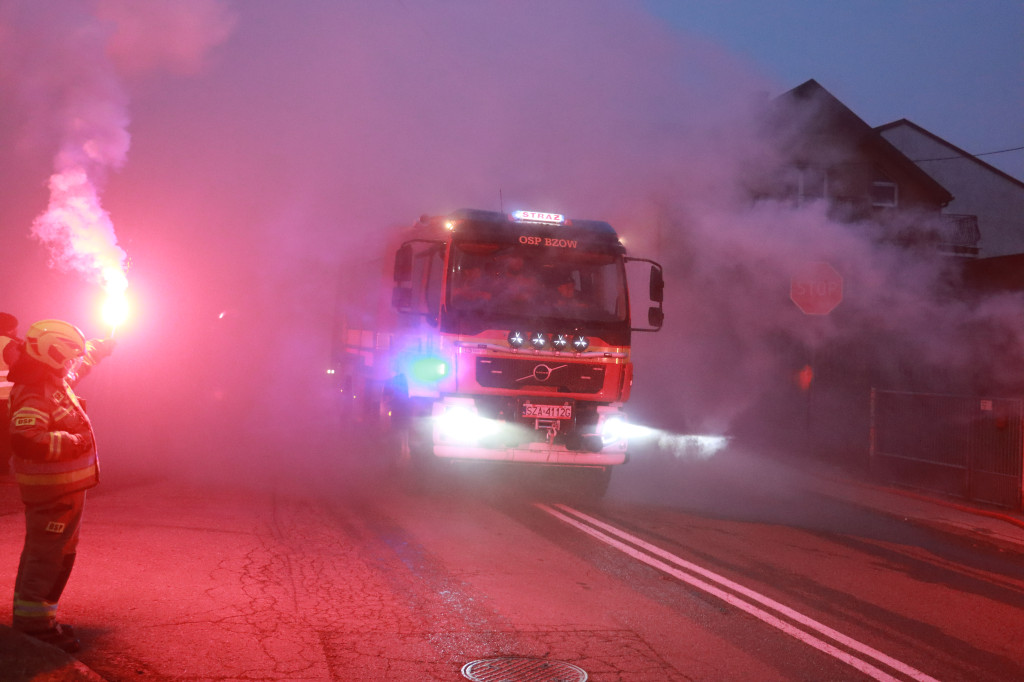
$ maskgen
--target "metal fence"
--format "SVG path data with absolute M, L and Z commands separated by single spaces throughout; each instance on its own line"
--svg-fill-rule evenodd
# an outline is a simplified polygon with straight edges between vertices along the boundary
M 1015 399 L 994 399 L 960 396 L 902 392 L 872 389 L 870 420 L 870 460 L 873 474 L 890 482 L 1015 509 L 1021 509 L 1024 483 L 1024 401 Z

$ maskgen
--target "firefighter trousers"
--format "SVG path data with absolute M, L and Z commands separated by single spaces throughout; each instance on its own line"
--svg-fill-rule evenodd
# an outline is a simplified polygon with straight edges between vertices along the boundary
M 13 625 L 15 629 L 27 632 L 46 630 L 56 626 L 57 606 L 74 564 L 86 494 L 84 490 L 43 502 L 25 503 L 26 535 L 15 585 L 13 609 Z

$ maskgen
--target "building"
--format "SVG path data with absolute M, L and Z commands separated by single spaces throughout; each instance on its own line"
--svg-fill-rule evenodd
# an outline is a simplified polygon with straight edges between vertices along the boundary
M 831 218 L 845 222 L 869 221 L 882 228 L 878 238 L 906 246 L 933 249 L 945 255 L 973 257 L 978 254 L 979 231 L 976 214 L 964 215 L 948 211 L 956 198 L 950 189 L 906 154 L 877 129 L 871 127 L 812 78 L 773 100 L 767 122 L 767 134 L 777 141 L 783 154 L 783 170 L 773 176 L 773 184 L 755 188 L 756 195 L 787 198 L 797 202 L 824 199 L 829 201 Z
M 936 269 L 954 278 L 966 262 L 977 257 L 979 237 L 976 220 L 956 220 L 945 212 L 954 200 L 953 193 L 813 79 L 771 100 L 765 118 L 765 138 L 772 141 L 777 152 L 760 185 L 753 187 L 754 197 L 795 203 L 824 201 L 830 218 L 878 243 L 912 250 L 924 258 L 936 260 Z M 831 316 L 831 322 L 846 329 L 846 335 L 811 350 L 797 344 L 779 349 L 793 373 L 807 369 L 812 378 L 805 389 L 793 382 L 774 391 L 757 407 L 772 415 L 769 428 L 750 420 L 758 442 L 772 442 L 783 451 L 805 450 L 841 462 L 866 462 L 870 419 L 870 397 L 873 386 L 950 391 L 959 388 L 958 378 L 919 362 L 912 346 L 898 331 L 865 327 L 855 311 L 841 305 Z M 844 275 L 844 287 L 857 288 L 858 281 Z
M 976 222 L 980 236 L 977 254 L 979 258 L 992 258 L 1024 253 L 1024 183 L 1001 171 L 906 119 L 901 119 L 876 128 L 877 132 L 909 158 L 919 167 L 953 194 L 953 199 L 942 211 L 953 220 L 972 220 Z
M 812 79 L 774 100 L 772 139 L 781 140 L 782 169 L 766 194 L 798 201 L 828 199 L 831 215 L 856 229 L 861 222 L 874 238 L 938 256 L 947 287 L 935 288 L 933 303 L 954 303 L 948 309 L 953 316 L 992 289 L 1024 291 L 1024 183 L 904 119 L 873 129 Z M 814 394 L 807 393 L 804 413 L 807 451 L 849 462 L 863 461 L 861 448 L 868 449 L 870 471 L 888 480 L 1020 509 L 1021 501 L 1020 430 L 1008 415 L 1019 413 L 1019 401 L 991 396 L 1020 394 L 1019 374 L 1007 372 L 997 357 L 1015 346 L 1000 336 L 1014 337 L 1019 321 L 1019 305 L 1006 296 L 1005 316 L 992 331 L 989 318 L 955 318 L 960 325 L 970 324 L 973 341 L 949 337 L 951 354 L 934 361 L 916 351 L 919 347 L 906 328 L 887 335 L 881 328 L 818 348 L 812 357 Z M 791 394 L 773 396 L 776 410 L 788 410 L 791 423 L 800 419 Z M 842 324 L 843 309 L 836 311 L 836 324 Z M 949 361 L 961 347 L 963 357 Z
M 961 222 L 967 230 L 971 222 L 975 223 L 980 236 L 977 259 L 964 263 L 964 282 L 975 290 L 1024 290 L 1024 183 L 968 153 L 908 120 L 902 119 L 876 128 L 878 132 L 951 192 L 955 198 L 943 209 L 949 220 Z

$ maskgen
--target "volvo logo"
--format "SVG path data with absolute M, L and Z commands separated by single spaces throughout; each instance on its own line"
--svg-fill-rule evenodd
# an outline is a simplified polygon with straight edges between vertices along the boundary
M 553 373 L 558 370 L 568 366 L 565 364 L 553 367 L 543 363 L 535 365 L 531 374 L 520 378 L 516 382 L 521 382 L 531 379 L 543 383 L 548 381 Z

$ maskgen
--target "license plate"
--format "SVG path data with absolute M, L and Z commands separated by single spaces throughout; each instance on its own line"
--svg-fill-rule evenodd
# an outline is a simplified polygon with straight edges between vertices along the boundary
M 522 416 L 526 418 L 559 419 L 572 419 L 572 405 L 554 405 L 542 404 L 524 403 L 522 406 Z

